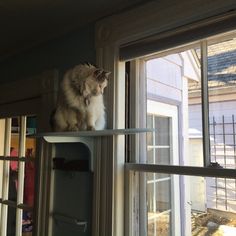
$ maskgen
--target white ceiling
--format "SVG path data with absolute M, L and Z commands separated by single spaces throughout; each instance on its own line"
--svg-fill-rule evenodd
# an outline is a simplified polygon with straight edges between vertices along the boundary
M 82 26 L 90 22 L 92 22 L 106 16 L 123 10 L 129 8 L 147 1 L 143 0 L 87 0 L 83 1 L 79 0 L 33 0 L 0 0 L 0 60 L 20 52 L 37 44 L 53 38 Z

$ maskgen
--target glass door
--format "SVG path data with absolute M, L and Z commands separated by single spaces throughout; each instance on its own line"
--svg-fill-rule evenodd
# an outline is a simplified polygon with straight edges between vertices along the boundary
M 148 229 L 148 235 L 152 236 L 163 235 L 180 235 L 180 206 L 179 177 L 168 174 L 151 173 L 147 173 L 146 178 L 146 187 L 147 207 Z M 162 103 L 149 100 L 147 102 L 147 127 L 156 129 L 156 132 L 148 134 L 147 139 L 147 164 L 170 165 L 179 163 L 178 138 L 178 113 L 177 106 Z

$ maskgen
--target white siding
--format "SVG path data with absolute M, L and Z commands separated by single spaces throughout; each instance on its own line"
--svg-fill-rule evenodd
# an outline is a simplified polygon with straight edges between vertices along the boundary
M 232 124 L 228 124 L 222 125 L 224 115 L 224 123 L 232 123 L 232 115 L 234 115 L 236 120 L 236 101 L 223 101 L 225 102 L 211 103 L 209 104 L 209 108 L 210 124 L 214 123 L 213 122 L 213 115 L 215 121 L 217 125 L 214 126 L 210 125 L 211 141 L 211 160 L 217 162 L 224 167 L 229 168 L 235 168 L 236 166 L 235 160 L 234 145 Z M 235 188 L 236 184 L 235 180 L 218 178 L 217 180 L 214 178 L 206 178 L 206 190 L 207 208 L 211 208 L 226 211 L 236 212 L 236 190 Z M 190 105 L 189 108 L 189 124 L 191 129 L 197 129 L 198 131 L 202 131 L 201 124 L 201 105 Z M 225 136 L 221 135 L 224 133 L 228 135 Z M 194 159 L 194 156 L 190 157 Z
M 182 88 L 182 74 L 181 67 L 178 65 L 181 61 L 180 56 L 176 54 L 167 57 L 154 59 L 147 61 L 146 67 L 147 71 L 147 89 L 148 95 L 152 96 L 156 96 L 164 98 L 172 99 L 173 100 L 180 101 L 182 100 L 181 96 L 183 95 L 181 94 Z
M 212 121 L 212 117 L 215 116 L 216 121 L 221 121 L 223 115 L 225 116 L 225 120 L 226 122 L 232 119 L 232 115 L 235 115 L 236 117 L 236 101 L 225 101 L 227 102 L 210 103 L 209 108 L 210 123 Z M 201 113 L 202 115 L 201 109 L 201 105 L 192 105 L 190 106 L 189 107 L 189 128 L 194 128 L 200 131 L 202 131 L 202 118 Z M 226 129 L 228 128 L 227 126 Z

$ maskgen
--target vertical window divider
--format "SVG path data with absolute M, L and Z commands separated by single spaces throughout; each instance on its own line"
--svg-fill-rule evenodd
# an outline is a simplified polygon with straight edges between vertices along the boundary
M 10 166 L 10 162 L 6 160 L 4 160 L 3 169 L 3 181 L 2 198 L 3 200 L 7 200 L 8 199 L 9 187 L 9 178 L 10 172 L 9 168 Z M 6 120 L 5 118 L 5 125 L 4 152 L 4 156 L 10 156 L 10 151 L 11 131 L 11 118 L 7 118 Z M 6 236 L 7 230 L 7 222 L 8 206 L 4 204 L 2 204 L 1 220 L 0 225 L 0 235 L 2 236 Z
M 207 41 L 205 40 L 201 42 L 201 82 L 202 92 L 201 96 L 202 104 L 202 120 L 203 128 L 202 126 L 203 132 L 203 157 L 204 167 L 209 167 L 210 165 L 210 144 L 209 125 L 209 106 L 208 87 L 208 72 L 207 45 Z
M 18 165 L 18 182 L 17 201 L 17 205 L 18 205 L 23 203 L 24 187 L 24 178 L 25 166 L 25 162 L 20 162 L 19 160 Z M 26 116 L 21 116 L 20 119 L 20 128 L 19 147 L 19 157 L 25 156 L 25 152 L 26 134 Z M 16 236 L 21 236 L 22 234 L 22 216 L 23 210 L 19 208 L 17 208 L 16 213 Z

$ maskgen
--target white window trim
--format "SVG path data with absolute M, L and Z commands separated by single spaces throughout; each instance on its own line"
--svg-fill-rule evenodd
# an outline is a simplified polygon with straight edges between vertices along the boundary
M 109 84 L 107 94 L 108 128 L 124 128 L 124 83 L 125 77 L 124 62 L 119 62 L 119 49 L 121 45 L 128 44 L 133 42 L 168 30 L 175 31 L 175 29 L 181 26 L 204 20 L 208 21 L 208 18 L 219 16 L 228 12 L 236 7 L 235 1 L 229 0 L 225 1 L 217 0 L 213 2 L 209 0 L 194 1 L 190 4 L 188 0 L 181 1 L 181 7 L 178 6 L 174 0 L 169 1 L 159 1 L 151 2 L 130 11 L 109 17 L 98 22 L 96 26 L 96 38 L 97 64 L 102 67 L 112 72 L 112 77 Z M 97 160 L 97 167 L 95 171 L 95 179 L 99 180 L 95 185 L 94 199 L 97 199 L 94 210 L 94 228 L 93 235 L 112 235 L 117 236 L 126 234 L 129 235 L 124 223 L 125 216 L 124 203 L 124 153 L 122 150 L 124 143 L 122 138 L 115 138 L 108 144 L 112 144 L 103 151 L 103 157 Z M 105 199 L 102 186 L 106 186 L 107 193 Z M 165 19 L 168 15 L 168 20 Z M 109 170 L 104 169 L 109 167 Z
M 2 84 L 0 88 L 0 118 L 27 115 L 31 115 L 33 114 L 37 116 L 37 132 L 46 132 L 51 130 L 49 121 L 51 112 L 55 105 L 58 87 L 58 70 L 50 70 L 52 71 L 47 71 L 37 76 Z M 48 228 L 50 201 L 50 197 L 52 194 L 52 190 L 50 189 L 51 177 L 50 159 L 53 151 L 46 143 L 44 146 L 40 147 L 38 142 L 36 150 L 38 151 L 36 165 L 37 164 L 35 189 L 38 189 L 38 194 L 36 197 L 36 204 L 34 207 L 34 235 L 48 235 Z M 18 229 L 18 235 L 22 235 L 20 229 Z M 19 222 L 20 218 L 20 210 L 17 219 Z M 5 156 L 9 156 L 9 153 L 4 153 Z M 24 149 L 19 151 L 23 153 Z M 23 161 L 21 165 L 25 165 Z M 19 198 L 17 202 L 21 202 Z

